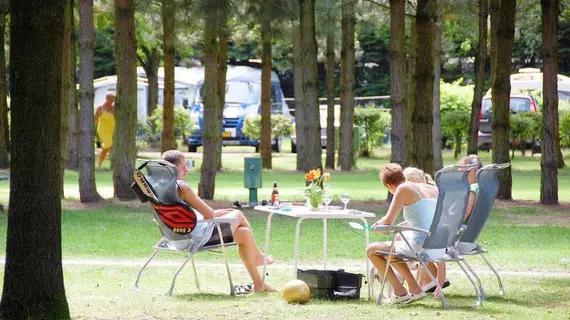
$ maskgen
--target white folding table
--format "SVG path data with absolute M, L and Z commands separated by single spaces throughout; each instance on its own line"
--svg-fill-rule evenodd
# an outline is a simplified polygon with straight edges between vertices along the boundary
M 328 232 L 327 227 L 327 219 L 361 220 L 364 224 L 365 242 L 365 250 L 369 242 L 369 234 L 367 218 L 374 218 L 376 214 L 355 210 L 329 210 L 328 212 L 323 210 L 319 211 L 314 211 L 310 210 L 304 206 L 293 206 L 292 211 L 284 211 L 277 208 L 272 208 L 268 206 L 255 206 L 254 209 L 268 213 L 266 231 L 264 255 L 267 257 L 269 253 L 269 246 L 271 227 L 271 221 L 274 214 L 291 217 L 297 219 L 295 238 L 294 278 L 297 277 L 299 249 L 300 228 L 302 220 L 311 219 L 322 219 L 323 223 L 323 268 L 326 269 L 327 265 L 327 236 Z M 369 290 L 368 289 L 369 299 L 371 296 L 371 288 L 369 276 L 369 259 L 366 257 L 366 272 L 365 272 Z M 262 280 L 264 285 L 267 267 L 265 259 L 263 267 L 263 273 Z M 363 256 L 366 256 L 363 249 Z

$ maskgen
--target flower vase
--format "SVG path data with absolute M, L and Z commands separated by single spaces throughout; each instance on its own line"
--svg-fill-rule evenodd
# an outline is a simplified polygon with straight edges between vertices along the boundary
M 321 211 L 322 205 L 322 204 L 317 205 L 317 207 L 314 207 L 309 199 L 307 199 L 305 203 L 305 207 L 307 207 L 309 211 Z

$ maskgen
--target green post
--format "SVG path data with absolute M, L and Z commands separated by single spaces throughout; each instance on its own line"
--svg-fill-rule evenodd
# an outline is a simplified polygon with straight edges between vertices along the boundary
M 249 206 L 255 206 L 258 204 L 257 195 L 257 189 L 262 187 L 262 180 L 261 176 L 262 168 L 262 159 L 258 156 L 256 157 L 248 157 L 244 158 L 244 187 L 249 189 Z

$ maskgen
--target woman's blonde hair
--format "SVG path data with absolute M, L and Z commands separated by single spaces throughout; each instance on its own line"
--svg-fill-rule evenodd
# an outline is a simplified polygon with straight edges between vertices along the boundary
M 420 169 L 413 167 L 407 167 L 407 168 L 403 170 L 403 174 L 406 180 L 407 181 L 421 183 L 426 183 L 431 185 L 435 185 L 435 183 L 432 177 L 431 176 Z
M 470 155 L 462 157 L 458 162 L 459 165 L 474 165 L 478 166 L 475 168 L 479 169 L 483 166 L 482 163 L 481 159 L 478 155 L 474 154 L 470 154 Z

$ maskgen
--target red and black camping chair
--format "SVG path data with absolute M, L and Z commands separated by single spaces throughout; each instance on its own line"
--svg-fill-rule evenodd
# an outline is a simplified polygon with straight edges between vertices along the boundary
M 143 163 L 134 173 L 133 189 L 142 202 L 149 202 L 154 210 L 153 215 L 163 238 L 153 247 L 154 251 L 139 272 L 135 284 L 135 289 L 139 289 L 139 281 L 143 272 L 159 251 L 174 252 L 186 252 L 188 255 L 173 277 L 170 287 L 166 294 L 171 295 L 175 285 L 176 277 L 191 259 L 197 289 L 201 290 L 194 261 L 195 253 L 203 251 L 213 251 L 220 250 L 223 254 L 230 286 L 230 295 L 235 294 L 228 262 L 226 247 L 235 244 L 229 224 L 235 222 L 235 218 L 219 218 L 198 220 L 194 210 L 180 199 L 178 192 L 177 167 L 168 162 L 161 160 L 151 160 Z

